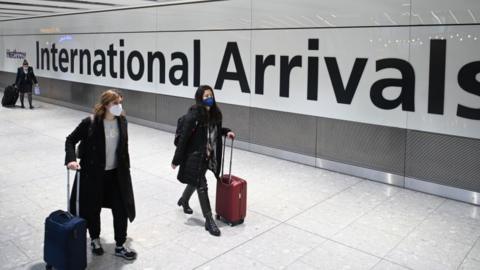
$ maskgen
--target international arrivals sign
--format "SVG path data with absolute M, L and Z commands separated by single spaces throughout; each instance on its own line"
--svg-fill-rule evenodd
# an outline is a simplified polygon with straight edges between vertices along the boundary
M 94 35 L 58 36 L 28 36 L 17 50 L 28 51 L 29 60 L 38 75 L 48 77 L 175 96 L 192 97 L 196 87 L 201 84 L 209 84 L 215 89 L 218 101 L 233 104 L 331 118 L 476 138 L 480 138 L 480 53 L 475 40 L 463 42 L 445 37 L 428 37 L 426 33 L 412 40 L 401 31 L 394 33 L 371 34 L 370 30 L 334 30 L 205 32 L 199 33 L 154 33 Z M 9 38 L 4 36 L 4 48 L 10 48 Z M 2 70 L 12 69 L 17 66 L 6 63 Z

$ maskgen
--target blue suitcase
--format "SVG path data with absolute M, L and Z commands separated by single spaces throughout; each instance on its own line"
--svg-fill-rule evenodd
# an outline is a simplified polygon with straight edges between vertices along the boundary
M 87 265 L 86 242 L 86 221 L 83 219 L 63 210 L 58 210 L 53 212 L 46 218 L 45 223 L 44 254 L 44 261 L 47 263 L 46 268 L 49 269 L 70 270 L 85 269 Z M 79 199 L 80 173 L 77 173 L 77 188 L 76 213 L 79 213 Z M 67 171 L 68 176 L 67 185 L 67 203 L 69 203 L 70 197 L 70 185 L 69 172 Z

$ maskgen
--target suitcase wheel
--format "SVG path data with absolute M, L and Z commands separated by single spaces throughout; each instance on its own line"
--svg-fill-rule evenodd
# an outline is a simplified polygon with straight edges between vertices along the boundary
M 47 264 L 45 267 L 46 270 L 50 270 L 53 269 L 52 265 Z
M 244 219 L 240 219 L 242 220 L 239 220 L 235 222 L 231 222 L 230 225 L 231 227 L 242 224 L 244 223 Z
M 218 221 L 219 220 L 221 219 L 220 216 L 220 215 L 216 214 L 215 217 Z

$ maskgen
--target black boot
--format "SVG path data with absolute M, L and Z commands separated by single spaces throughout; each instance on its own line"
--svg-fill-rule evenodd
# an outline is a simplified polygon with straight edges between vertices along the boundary
M 212 213 L 210 203 L 208 196 L 208 192 L 207 188 L 198 188 L 197 191 L 200 203 L 202 210 L 202 212 L 206 220 L 205 225 L 205 230 L 209 231 L 210 234 L 216 236 L 220 236 L 221 233 L 214 220 L 212 216 Z
M 221 232 L 217 226 L 211 214 L 210 216 L 206 217 L 205 228 L 205 230 L 209 231 L 210 234 L 216 236 L 220 236 L 221 234 Z
M 183 210 L 185 214 L 192 214 L 193 212 L 189 205 L 189 200 L 195 190 L 195 187 L 190 185 L 187 185 L 180 199 L 178 200 L 177 205 L 183 207 Z

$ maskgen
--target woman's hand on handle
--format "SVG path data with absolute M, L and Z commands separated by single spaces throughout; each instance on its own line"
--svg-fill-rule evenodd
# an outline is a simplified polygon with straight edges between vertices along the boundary
M 233 138 L 234 140 L 236 136 L 234 132 L 231 131 L 227 133 L 227 137 L 233 140 Z
M 68 169 L 75 170 L 80 170 L 81 168 L 78 162 L 74 161 L 71 162 L 67 164 Z

